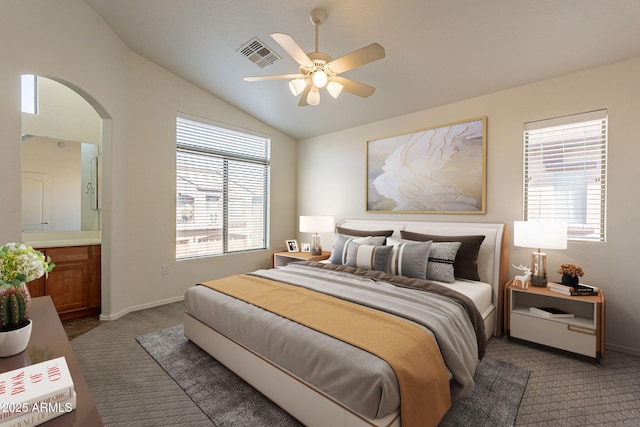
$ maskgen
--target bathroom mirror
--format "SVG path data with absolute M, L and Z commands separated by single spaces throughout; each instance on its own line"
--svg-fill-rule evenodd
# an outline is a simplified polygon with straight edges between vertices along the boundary
M 102 123 L 101 118 L 89 103 L 72 89 L 57 81 L 40 76 L 23 75 L 22 82 L 23 111 L 22 118 L 22 232 L 95 231 L 100 230 L 101 184 L 101 145 Z

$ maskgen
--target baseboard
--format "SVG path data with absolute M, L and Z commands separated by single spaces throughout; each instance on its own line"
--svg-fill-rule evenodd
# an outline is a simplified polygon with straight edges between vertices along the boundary
M 125 315 L 129 313 L 159 306 L 184 300 L 184 295 L 181 296 L 153 302 L 130 307 L 115 314 L 108 315 L 100 314 L 100 321 L 111 321 L 116 320 Z
M 605 360 L 606 358 L 606 350 L 613 350 L 621 352 L 627 354 L 638 356 L 640 356 L 640 349 L 629 347 L 613 344 L 609 343 L 605 343 Z

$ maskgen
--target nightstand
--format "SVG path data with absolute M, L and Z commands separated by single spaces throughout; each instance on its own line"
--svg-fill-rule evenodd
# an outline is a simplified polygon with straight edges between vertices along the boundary
M 309 252 L 289 252 L 284 250 L 273 252 L 272 257 L 272 268 L 282 267 L 291 262 L 298 261 L 322 261 L 328 259 L 332 253 L 327 251 L 323 251 L 321 255 L 313 255 Z
M 601 289 L 597 296 L 567 296 L 550 290 L 546 287 L 534 287 L 522 288 L 514 285 L 512 278 L 505 287 L 505 313 L 507 336 L 533 342 L 544 345 L 595 358 L 596 364 L 600 365 L 600 359 L 604 357 L 605 329 L 605 306 L 604 295 Z M 551 307 L 575 314 L 574 317 L 566 318 L 544 317 L 531 312 L 530 307 Z

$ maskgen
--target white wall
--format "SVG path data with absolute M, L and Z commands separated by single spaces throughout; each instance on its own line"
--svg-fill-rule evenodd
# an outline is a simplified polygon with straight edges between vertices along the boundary
M 607 108 L 609 119 L 607 244 L 571 243 L 566 251 L 547 251 L 550 279 L 559 280 L 555 270 L 562 263 L 576 263 L 585 269 L 584 282 L 603 287 L 606 298 L 606 341 L 608 346 L 640 354 L 640 287 L 637 275 L 637 243 L 640 239 L 640 227 L 637 220 L 640 207 L 638 195 L 640 146 L 637 129 L 640 106 L 640 58 L 516 88 L 303 141 L 299 142 L 298 211 L 300 215 L 335 215 L 336 219 L 352 218 L 423 219 L 438 221 L 501 222 L 512 228 L 513 221 L 522 219 L 522 191 L 523 123 L 542 119 Z M 365 213 L 365 168 L 366 140 L 486 115 L 488 119 L 487 215 L 402 215 Z M 530 249 L 513 247 L 511 238 L 510 263 L 530 265 Z M 517 272 L 511 267 L 512 276 Z
M 185 290 L 197 282 L 269 266 L 270 250 L 176 263 L 174 253 L 175 237 L 175 118 L 178 111 L 270 134 L 272 145 L 272 207 L 271 240 L 273 248 L 282 248 L 285 240 L 295 234 L 295 184 L 290 178 L 292 170 L 296 170 L 296 141 L 132 53 L 82 0 L 3 0 L 0 4 L 0 37 L 12 43 L 0 43 L 0 94 L 0 200 L 16 202 L 3 204 L 0 225 L 0 242 L 20 241 L 20 175 L 21 153 L 20 74 L 31 73 L 52 77 L 71 84 L 89 100 L 103 119 L 103 277 L 102 313 L 104 318 L 115 318 L 131 310 L 182 298 Z M 163 263 L 169 265 L 170 275 L 161 275 Z

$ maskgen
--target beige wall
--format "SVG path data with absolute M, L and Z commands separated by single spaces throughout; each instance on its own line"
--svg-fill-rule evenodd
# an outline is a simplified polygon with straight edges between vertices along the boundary
M 522 135 L 524 122 L 607 108 L 609 113 L 607 244 L 571 243 L 566 251 L 548 251 L 548 268 L 552 281 L 560 278 L 555 272 L 559 264 L 569 262 L 582 266 L 585 271 L 584 281 L 602 287 L 605 291 L 607 306 L 606 345 L 640 354 L 640 309 L 640 280 L 635 267 L 638 263 L 637 244 L 640 239 L 638 186 L 640 182 L 640 169 L 637 165 L 640 154 L 637 127 L 640 108 L 640 58 L 633 60 L 492 94 L 299 142 L 298 214 L 303 215 L 335 215 L 336 220 L 347 218 L 425 219 L 437 221 L 502 222 L 512 227 L 513 221 L 522 219 Z M 488 116 L 487 215 L 402 215 L 365 213 L 364 205 L 366 140 L 480 116 Z M 510 263 L 530 265 L 530 249 L 513 248 L 511 237 Z M 510 271 L 513 276 L 517 271 L 511 267 Z
M 20 241 L 20 165 L 21 153 L 20 74 L 25 73 L 42 74 L 68 83 L 85 95 L 104 119 L 103 138 L 104 193 L 103 204 L 103 318 L 115 318 L 131 310 L 180 299 L 188 287 L 198 282 L 269 266 L 270 250 L 189 261 L 175 262 L 175 117 L 179 111 L 244 128 L 252 129 L 271 135 L 272 151 L 272 202 L 271 241 L 274 248 L 284 247 L 284 240 L 295 234 L 295 183 L 289 178 L 296 169 L 296 141 L 131 52 L 82 0 L 5 0 L 0 3 L 0 38 L 12 42 L 0 44 L 0 162 L 0 200 L 15 202 L 3 204 L 0 223 L 0 243 Z M 169 275 L 162 275 L 162 264 L 169 265 Z

